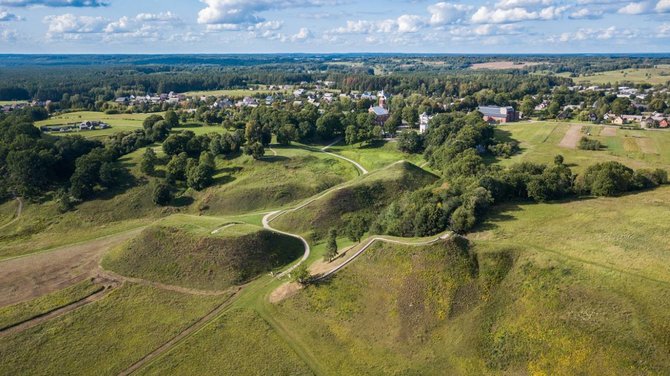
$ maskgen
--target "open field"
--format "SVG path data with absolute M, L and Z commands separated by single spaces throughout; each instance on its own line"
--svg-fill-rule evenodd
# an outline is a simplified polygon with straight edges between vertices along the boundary
M 590 75 L 584 75 L 573 78 L 576 83 L 582 85 L 595 84 L 595 85 L 612 83 L 610 84 L 627 82 L 638 83 L 664 84 L 670 81 L 670 66 L 666 65 L 660 65 L 654 68 L 627 69 L 623 70 L 601 72 Z M 569 73 L 560 75 L 568 77 Z
M 92 277 L 98 274 L 98 265 L 102 255 L 111 248 L 120 244 L 137 235 L 139 230 L 130 231 L 82 243 L 33 254 L 0 262 L 0 307 L 32 299 L 67 287 Z
M 495 62 L 478 63 L 470 65 L 470 69 L 477 70 L 487 69 L 492 70 L 522 69 L 533 66 L 544 64 L 540 62 L 524 62 L 502 61 L 497 61 Z
M 546 122 L 538 122 L 530 123 L 524 122 L 500 126 L 496 128 L 497 137 L 504 140 L 513 139 L 520 142 L 521 152 L 509 159 L 504 159 L 498 162 L 503 165 L 507 165 L 522 161 L 529 161 L 543 163 L 552 163 L 554 156 L 560 154 L 564 156 L 568 164 L 578 173 L 592 164 L 599 162 L 611 160 L 620 162 L 632 168 L 663 168 L 670 171 L 670 149 L 662 145 L 670 145 L 670 132 L 659 131 L 626 130 L 616 129 L 616 135 L 611 136 L 611 131 L 600 131 L 603 127 L 595 125 L 572 125 L 572 123 Z M 562 147 L 561 143 L 573 129 L 573 141 L 587 134 L 583 131 L 591 132 L 590 138 L 599 140 L 605 147 L 599 151 L 587 151 Z M 582 127 L 581 134 L 574 132 L 577 127 Z M 638 141 L 643 144 L 644 148 L 638 147 Z M 635 145 L 634 149 L 626 145 Z
M 101 290 L 102 286 L 96 284 L 89 280 L 87 280 L 50 294 L 44 295 L 36 299 L 0 308 L 0 331 L 8 327 L 73 303 Z
M 5 337 L 0 342 L 0 374 L 118 374 L 150 352 L 176 335 L 213 309 L 223 301 L 223 297 L 192 296 L 131 284 L 127 284 L 99 301 L 80 308 L 66 315 L 46 322 L 28 330 Z
M 63 134 L 67 135 L 76 134 L 82 135 L 86 137 L 100 137 L 117 133 L 121 131 L 125 131 L 142 128 L 142 121 L 153 114 L 106 114 L 102 112 L 86 111 L 78 111 L 54 116 L 47 120 L 35 122 L 35 125 L 39 127 L 43 126 L 66 125 L 75 123 L 78 124 L 84 121 L 101 121 L 110 124 L 112 127 L 108 129 L 85 131 L 76 131 L 65 133 L 54 132 L 51 134 L 58 135 Z

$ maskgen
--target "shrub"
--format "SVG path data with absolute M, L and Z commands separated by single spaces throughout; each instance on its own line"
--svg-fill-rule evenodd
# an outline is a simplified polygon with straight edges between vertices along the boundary
M 584 150 L 598 150 L 600 149 L 602 145 L 601 144 L 598 140 L 590 139 L 586 137 L 582 137 L 579 142 L 579 146 L 578 144 L 579 149 Z

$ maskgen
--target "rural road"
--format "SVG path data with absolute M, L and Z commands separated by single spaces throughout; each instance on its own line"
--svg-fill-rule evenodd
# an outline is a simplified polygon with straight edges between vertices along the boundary
M 0 230 L 1 230 L 11 225 L 20 219 L 20 218 L 22 214 L 24 204 L 23 200 L 19 197 L 16 198 L 17 202 L 18 200 L 18 205 L 15 216 L 11 221 L 0 226 Z

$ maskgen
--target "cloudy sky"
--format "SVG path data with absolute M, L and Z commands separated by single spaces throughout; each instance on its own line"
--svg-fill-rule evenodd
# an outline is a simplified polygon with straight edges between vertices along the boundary
M 621 1 L 615 0 L 509 0 L 483 1 L 369 0 L 364 2 L 340 0 L 0 0 L 0 53 L 236 53 L 259 52 L 390 52 L 463 53 L 494 53 L 635 52 L 670 52 L 670 0 Z

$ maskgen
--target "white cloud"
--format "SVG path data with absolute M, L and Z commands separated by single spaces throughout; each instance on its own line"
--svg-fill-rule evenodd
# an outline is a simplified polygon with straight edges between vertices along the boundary
M 307 28 L 303 27 L 295 34 L 291 36 L 290 40 L 293 42 L 303 42 L 314 37 L 312 32 Z
M 283 22 L 274 20 L 270 21 L 259 22 L 255 24 L 213 24 L 207 25 L 207 30 L 210 31 L 266 31 L 271 30 L 273 31 L 281 29 L 283 26 Z
M 0 5 L 15 7 L 41 6 L 48 7 L 97 7 L 106 6 L 109 4 L 105 1 L 93 0 L 0 0 Z
M 67 13 L 68 14 L 46 16 L 43 21 L 48 24 L 47 36 L 51 37 L 62 34 L 80 34 L 99 33 L 103 31 L 107 23 L 105 19 L 101 17 L 77 16 Z
M 528 20 L 533 20 L 538 18 L 538 14 L 535 12 L 530 12 L 524 8 L 498 9 L 492 9 L 485 6 L 479 8 L 471 17 L 472 22 L 477 23 L 505 23 L 518 22 Z
M 7 12 L 6 10 L 1 10 L 0 8 L 0 22 L 20 21 L 24 19 L 12 13 Z
M 463 22 L 467 17 L 468 13 L 473 10 L 473 7 L 468 5 L 455 3 L 440 2 L 428 7 L 428 10 L 431 15 L 429 23 L 436 26 Z
M 555 1 L 551 0 L 501 0 L 496 4 L 496 8 L 503 9 L 510 9 L 522 7 L 544 6 L 553 5 Z
M 646 13 L 650 12 L 653 8 L 650 2 L 631 2 L 618 10 L 618 13 L 622 14 L 631 15 L 637 15 Z
M 337 0 L 202 0 L 207 6 L 198 12 L 198 23 L 205 24 L 255 24 L 264 20 L 258 13 L 276 9 L 294 8 L 337 4 Z
M 656 11 L 660 13 L 669 13 L 670 11 L 670 0 L 661 0 L 656 4 L 655 9 Z
M 603 11 L 589 9 L 587 8 L 583 8 L 571 13 L 568 18 L 575 19 L 598 19 L 603 17 L 604 13 Z
M 638 32 L 631 29 L 619 29 L 614 26 L 602 29 L 582 28 L 574 32 L 569 32 L 563 33 L 558 36 L 555 36 L 550 39 L 554 42 L 561 42 L 563 43 L 579 41 L 614 40 L 625 40 L 634 38 L 638 36 Z
M 398 32 L 403 33 L 412 33 L 417 32 L 424 26 L 424 22 L 420 16 L 414 15 L 403 15 L 397 18 L 397 22 L 398 28 Z

